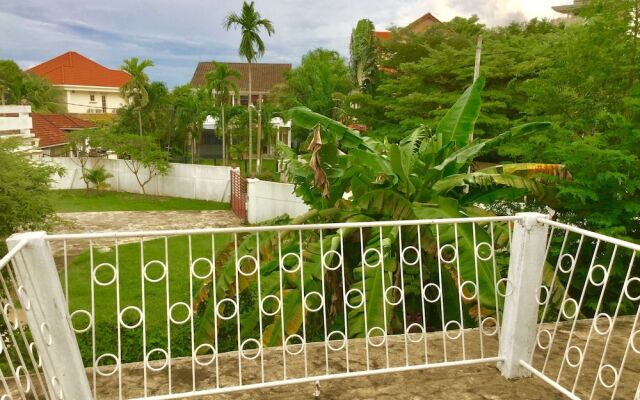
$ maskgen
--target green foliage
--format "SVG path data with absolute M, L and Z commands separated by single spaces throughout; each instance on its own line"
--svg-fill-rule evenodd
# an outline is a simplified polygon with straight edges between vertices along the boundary
M 263 30 L 270 36 L 275 32 L 271 21 L 267 19 L 263 19 L 260 13 L 255 9 L 253 0 L 250 3 L 243 1 L 241 13 L 230 13 L 226 18 L 224 22 L 224 27 L 228 30 L 233 27 L 240 28 L 242 32 L 241 36 L 241 40 L 239 48 L 239 55 L 244 58 L 250 63 L 255 62 L 258 58 L 263 56 L 265 51 L 265 46 L 264 42 L 260 36 L 260 31 Z
M 352 82 L 354 86 L 359 88 L 362 92 L 372 92 L 377 83 L 379 73 L 377 51 L 378 42 L 374 35 L 374 26 L 373 22 L 367 19 L 363 19 L 358 22 L 351 35 L 350 46 L 350 69 Z
M 0 148 L 0 193 L 0 238 L 5 238 L 15 232 L 23 230 L 36 230 L 46 228 L 54 216 L 54 210 L 49 199 L 50 189 L 53 174 L 62 174 L 63 170 L 59 168 L 29 160 L 25 154 L 17 150 L 17 144 L 9 140 L 1 140 Z
M 142 110 L 149 102 L 149 95 L 148 90 L 149 82 L 149 78 L 145 71 L 145 69 L 154 65 L 152 61 L 148 59 L 140 61 L 137 57 L 133 57 L 123 61 L 121 69 L 129 74 L 131 79 L 120 88 L 120 93 L 123 98 L 132 100 L 132 106 L 137 110 L 139 119 L 139 134 L 143 135 L 141 114 Z
M 28 104 L 32 106 L 32 110 L 36 112 L 51 113 L 64 112 L 64 94 L 62 90 L 52 85 L 47 79 L 27 72 L 23 72 L 13 60 L 0 60 L 0 105 L 9 104 Z
M 97 192 L 108 189 L 110 185 L 106 181 L 114 176 L 106 170 L 103 166 L 96 166 L 88 171 L 83 177 L 85 179 L 90 183 L 93 184 Z

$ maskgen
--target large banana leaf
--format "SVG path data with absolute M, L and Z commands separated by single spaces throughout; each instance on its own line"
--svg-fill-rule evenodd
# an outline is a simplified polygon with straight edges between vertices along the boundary
M 341 147 L 350 148 L 355 148 L 361 146 L 368 148 L 359 133 L 332 119 L 321 114 L 312 111 L 306 107 L 301 106 L 290 109 L 287 113 L 287 117 L 292 120 L 294 124 L 302 127 L 306 129 L 313 129 L 319 124 L 324 130 L 335 136 Z
M 447 113 L 439 123 L 436 129 L 436 133 L 437 141 L 441 147 L 453 141 L 458 148 L 465 146 L 469 142 L 470 136 L 473 132 L 474 126 L 480 112 L 481 102 L 481 93 L 485 83 L 485 78 L 480 78 L 470 86 Z
M 438 193 L 444 194 L 457 187 L 469 185 L 491 186 L 492 185 L 502 185 L 510 187 L 526 189 L 530 192 L 536 195 L 542 195 L 544 191 L 544 187 L 540 184 L 529 179 L 517 175 L 499 174 L 489 174 L 481 172 L 473 172 L 475 173 L 456 174 L 442 179 L 434 184 L 432 189 Z

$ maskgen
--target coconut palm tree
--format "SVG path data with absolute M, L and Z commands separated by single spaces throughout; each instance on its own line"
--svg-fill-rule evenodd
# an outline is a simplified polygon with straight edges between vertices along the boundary
M 127 60 L 124 60 L 121 69 L 126 72 L 131 76 L 131 79 L 120 88 L 120 92 L 123 98 L 128 99 L 132 99 L 134 105 L 138 112 L 139 128 L 139 134 L 142 135 L 142 123 L 141 110 L 149 103 L 149 97 L 147 89 L 149 82 L 149 77 L 144 71 L 146 68 L 154 65 L 152 61 L 148 59 L 140 61 L 137 57 L 133 57 Z
M 227 64 L 223 64 L 212 62 L 214 69 L 206 74 L 206 85 L 207 93 L 211 98 L 215 102 L 221 107 L 221 120 L 223 164 L 227 165 L 226 127 L 225 118 L 225 106 L 229 101 L 231 93 L 234 93 L 237 98 L 239 89 L 237 84 L 231 78 L 241 79 L 241 74 L 236 70 L 229 68 Z
M 258 58 L 263 56 L 265 52 L 265 46 L 264 42 L 260 36 L 260 32 L 263 28 L 269 36 L 275 32 L 271 21 L 267 19 L 263 19 L 260 13 L 255 9 L 253 0 L 249 3 L 243 1 L 242 9 L 240 14 L 231 12 L 226 18 L 224 22 L 224 27 L 228 30 L 233 27 L 240 28 L 242 32 L 239 50 L 239 55 L 247 60 L 248 66 L 249 93 L 248 104 L 249 121 L 251 121 L 252 94 L 252 86 L 251 63 L 257 61 Z M 249 124 L 249 172 L 252 173 L 252 126 L 251 122 Z

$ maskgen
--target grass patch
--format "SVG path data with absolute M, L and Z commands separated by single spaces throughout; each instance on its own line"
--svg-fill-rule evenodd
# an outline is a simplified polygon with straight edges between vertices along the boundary
M 119 192 L 101 192 L 81 190 L 53 190 L 51 194 L 51 201 L 56 212 L 90 212 L 113 211 L 166 211 L 189 210 L 222 210 L 229 209 L 229 204 L 211 201 L 144 195 Z

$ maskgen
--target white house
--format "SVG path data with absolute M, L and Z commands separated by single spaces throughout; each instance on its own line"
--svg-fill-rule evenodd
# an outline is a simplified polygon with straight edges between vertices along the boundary
M 53 85 L 62 88 L 65 93 L 65 101 L 68 113 L 81 114 L 94 114 L 115 113 L 117 109 L 125 105 L 126 101 L 119 94 L 120 87 L 130 80 L 130 76 L 126 72 L 107 68 L 75 52 L 68 52 L 44 62 L 28 70 L 28 72 L 47 78 Z

